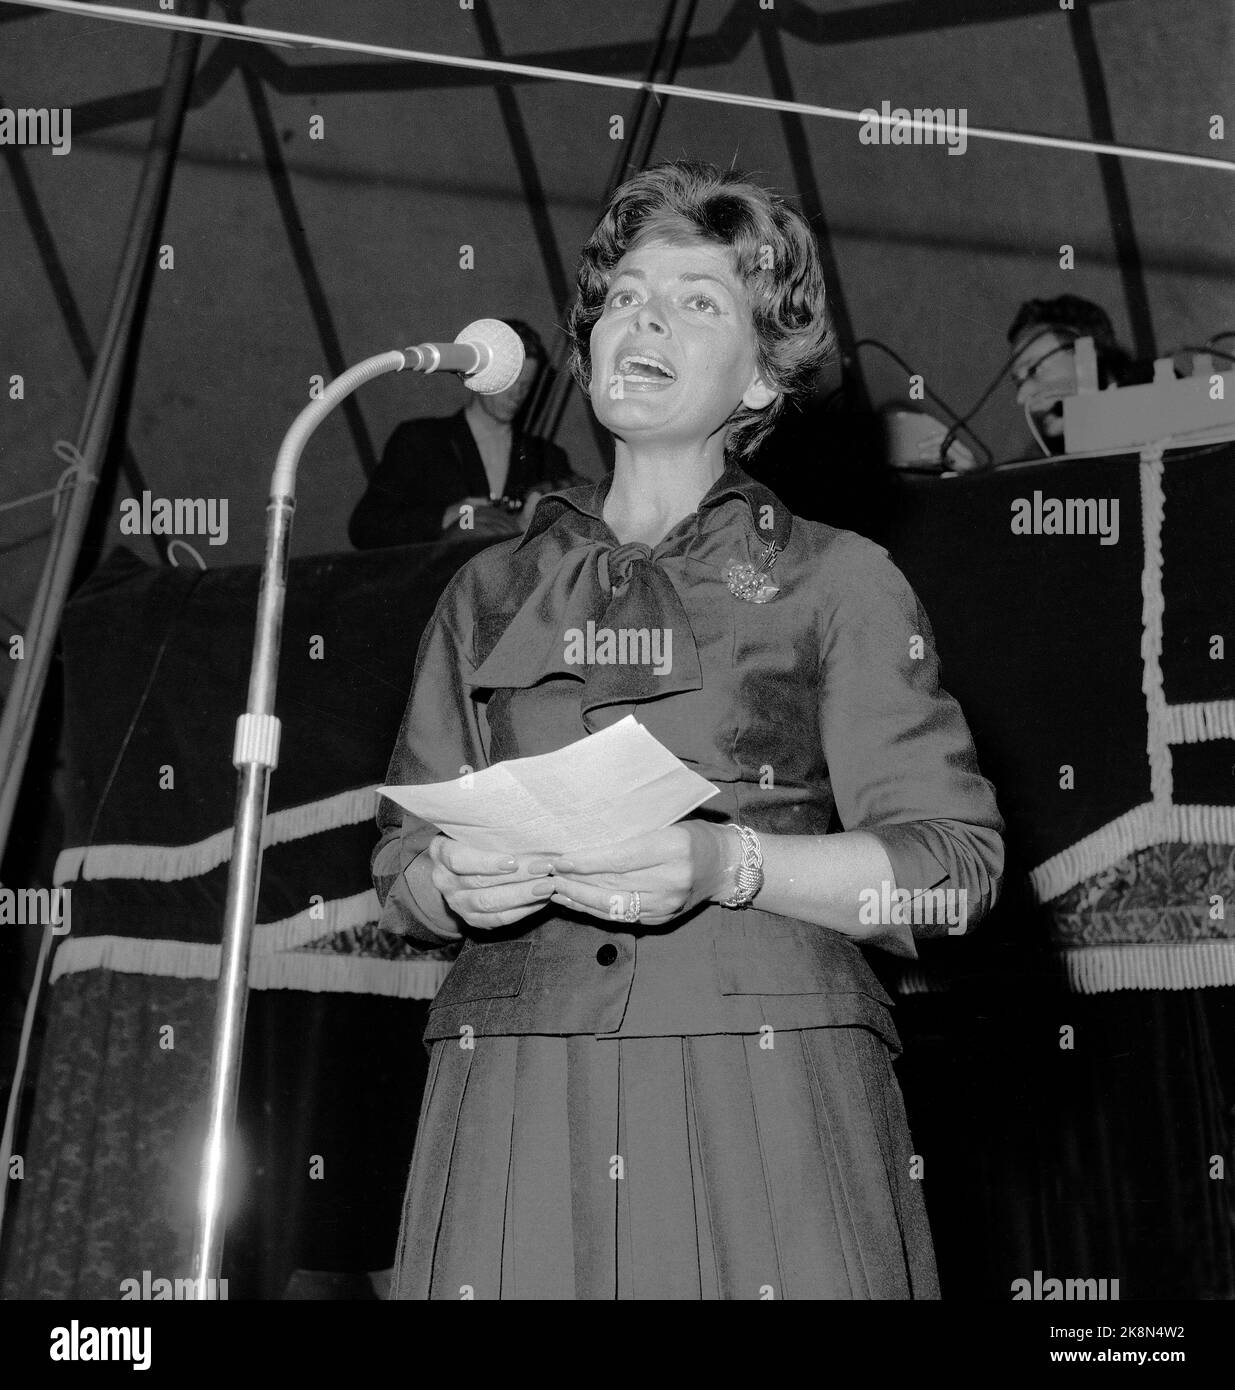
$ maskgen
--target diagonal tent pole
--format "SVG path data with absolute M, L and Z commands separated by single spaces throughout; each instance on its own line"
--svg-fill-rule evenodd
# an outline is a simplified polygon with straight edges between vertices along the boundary
M 633 137 L 628 145 L 619 146 L 615 169 L 609 181 L 609 190 L 615 189 L 632 173 L 645 167 L 658 135 L 665 113 L 665 104 L 646 89 L 641 92 L 633 125 Z M 652 81 L 658 71 L 663 70 L 667 78 L 674 79 L 680 67 L 699 0 L 670 0 L 648 70 L 648 80 Z M 665 58 L 665 49 L 672 38 L 672 52 Z
M 780 115 L 783 134 L 795 179 L 822 258 L 829 309 L 841 352 L 842 390 L 848 409 L 854 412 L 869 412 L 872 407 L 855 344 L 856 337 L 842 286 L 839 267 L 812 162 L 803 117 L 798 113 L 785 110 Z M 786 102 L 794 101 L 793 84 L 785 57 L 780 31 L 773 25 L 764 25 L 760 31 L 764 55 L 775 97 Z
M 49 286 L 64 322 L 64 328 L 86 378 L 94 371 L 97 360 L 75 295 L 57 248 L 55 236 L 44 214 L 19 146 L 5 146 L 3 153 L 19 204 Z M 130 446 L 125 443 L 120 462 L 121 469 L 134 495 L 139 497 L 147 487 L 146 479 Z M 163 559 L 167 560 L 167 542 L 163 536 L 150 537 Z M 80 137 L 80 124 L 74 112 L 74 133 Z M 0 92 L 0 109 L 7 105 Z
M 329 372 L 332 378 L 342 375 L 347 365 L 323 283 L 312 254 L 303 221 L 299 214 L 286 161 L 281 150 L 263 83 L 251 66 L 241 60 L 238 65 L 261 145 L 268 180 Z M 343 420 L 352 438 L 353 447 L 366 479 L 372 476 L 379 464 L 373 442 L 358 403 L 353 396 L 342 403 Z
M 548 204 L 528 133 L 512 84 L 499 81 L 493 85 L 495 95 L 523 188 L 525 204 L 529 211 L 539 251 L 557 313 L 562 315 L 570 300 L 570 276 L 564 264 L 548 212 Z M 493 21 L 485 6 L 473 12 L 486 58 L 501 58 L 501 47 Z M 608 436 L 589 411 L 588 419 L 597 452 L 603 458 L 608 446 Z M 535 402 L 528 412 L 528 426 L 535 418 Z
M 162 220 L 200 41 L 196 34 L 177 33 L 173 39 L 168 68 L 137 192 L 106 325 L 77 436 L 78 466 L 66 500 L 61 503 L 26 635 L 28 656 L 19 664 L 0 725 L 0 854 L 7 842 L 37 713 L 44 692 L 53 647 L 91 511 L 116 411 L 143 284 L 152 272 L 152 244 Z M 184 9 L 196 18 L 205 7 L 205 0 L 187 0 Z
M 1134 355 L 1140 360 L 1151 360 L 1157 355 L 1148 294 L 1124 169 L 1118 159 L 1100 154 L 1098 161 L 1125 299 L 1133 336 Z M 1069 30 L 1076 54 L 1092 132 L 1096 140 L 1112 143 L 1115 134 L 1111 106 L 1091 14 L 1083 3 L 1081 8 L 1068 12 Z
M 27 657 L 18 666 L 0 722 L 0 857 L 8 839 L 61 619 L 88 524 L 116 413 L 142 295 L 152 269 L 152 246 L 163 217 L 200 42 L 196 34 L 177 33 L 173 38 L 168 67 L 138 187 L 104 332 L 76 439 L 76 465 L 72 482 L 62 497 L 26 633 Z M 206 0 L 186 0 L 185 12 L 199 18 Z M 33 990 L 40 989 L 46 940 Z M 12 1143 L 12 1125 L 6 1122 L 3 1148 Z M 18 1075 L 13 1082 L 14 1094 L 20 1094 L 23 1079 Z M 0 1186 L 0 1218 L 2 1222 L 5 1184 Z M 4 1154 L 3 1172 L 8 1172 L 8 1154 Z

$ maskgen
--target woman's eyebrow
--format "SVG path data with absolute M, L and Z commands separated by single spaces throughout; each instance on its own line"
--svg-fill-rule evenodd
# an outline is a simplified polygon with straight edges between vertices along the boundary
M 732 293 L 732 286 L 723 279 L 711 274 L 686 272 L 679 276 L 681 280 L 690 282 L 709 281 Z
M 710 273 L 694 272 L 684 272 L 677 276 L 677 280 L 691 283 L 705 281 L 713 283 L 732 295 L 734 291 L 732 286 L 723 279 Z M 612 278 L 616 280 L 629 276 L 646 282 L 647 277 L 644 271 L 638 267 L 628 267 L 614 274 Z

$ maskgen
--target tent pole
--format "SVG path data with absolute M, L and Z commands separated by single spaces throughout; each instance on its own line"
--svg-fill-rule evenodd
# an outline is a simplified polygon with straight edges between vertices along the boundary
M 128 360 L 143 283 L 151 273 L 153 240 L 162 220 L 200 42 L 196 34 L 175 34 L 110 306 L 108 318 L 77 435 L 75 474 L 62 496 L 26 634 L 27 658 L 19 663 L 0 721 L 0 859 L 6 847 L 57 635 L 94 502 L 101 469 L 114 422 L 123 374 Z M 187 0 L 183 11 L 199 18 L 206 0 Z
M 199 36 L 179 33 L 174 37 L 105 328 L 77 435 L 75 474 L 62 496 L 26 632 L 27 658 L 19 663 L 0 721 L 0 860 L 7 844 L 60 623 L 95 499 L 98 476 L 114 421 L 122 378 L 133 336 L 142 285 L 151 268 L 151 247 L 162 218 L 200 42 Z M 24 1080 L 26 1052 L 22 1049 L 0 1146 L 0 1173 L 7 1174 Z M 47 927 L 27 1008 L 27 1023 L 31 1022 L 46 975 L 44 966 L 50 935 Z M 206 0 L 187 0 L 185 11 L 199 17 Z M 0 1187 L 0 1232 L 5 1216 L 4 1190 Z

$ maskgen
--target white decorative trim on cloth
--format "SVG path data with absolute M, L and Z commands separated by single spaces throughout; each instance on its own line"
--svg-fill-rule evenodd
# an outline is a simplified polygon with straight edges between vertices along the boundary
M 364 993 L 407 999 L 428 999 L 434 997 L 452 963 L 436 960 L 388 961 L 329 953 L 254 954 L 250 964 L 249 985 L 255 989 L 283 988 L 312 992 Z M 221 946 L 163 940 L 100 936 L 64 941 L 57 953 L 51 974 L 51 982 L 67 974 L 96 969 L 150 976 L 211 980 L 218 978 Z
M 230 860 L 234 827 L 229 827 L 195 843 L 179 846 L 116 844 L 66 848 L 57 858 L 52 881 L 57 886 L 75 881 L 119 878 L 169 882 L 202 875 Z M 266 815 L 263 827 L 262 849 L 334 829 L 375 820 L 377 809 L 377 783 Z
M 249 972 L 249 987 L 370 994 L 411 999 L 433 998 L 452 962 L 436 960 L 387 960 L 351 953 L 302 950 L 307 945 L 336 932 L 379 922 L 381 911 L 375 892 L 371 890 L 318 904 L 283 920 L 255 925 Z M 124 879 L 169 882 L 200 876 L 230 860 L 234 826 L 190 845 L 174 846 L 115 844 L 67 848 L 58 856 L 52 881 L 58 887 L 81 880 Z M 175 940 L 101 935 L 65 938 L 56 951 L 50 975 L 51 983 L 66 975 L 94 969 L 187 979 L 218 979 L 221 946 Z M 262 849 L 374 819 L 377 807 L 376 783 L 266 815 Z
M 1235 738 L 1235 701 L 1225 700 L 1167 705 L 1161 666 L 1164 612 L 1162 538 L 1165 509 L 1163 442 L 1142 449 L 1139 468 L 1143 544 L 1141 653 L 1147 721 L 1147 746 L 1151 799 L 1125 813 L 1035 867 L 1028 876 L 1037 902 L 1049 903 L 1091 877 L 1138 852 L 1165 843 L 1235 845 L 1235 806 L 1174 803 L 1172 745 Z M 1063 948 L 1060 953 L 1070 986 L 1081 994 L 1131 989 L 1182 989 L 1235 984 L 1235 941 L 1219 940 L 1162 944 L 1139 943 Z
M 1235 941 L 1222 940 L 1206 942 L 1093 946 L 1061 950 L 1057 954 L 1071 992 L 1088 995 L 1133 990 L 1181 990 L 1235 986 Z M 902 997 L 947 993 L 955 983 L 949 971 L 933 972 L 911 965 L 895 980 L 895 992 Z
M 1142 689 L 1146 700 L 1148 761 L 1150 773 L 1151 800 L 1132 809 L 1032 869 L 1029 879 L 1038 902 L 1047 903 L 1091 876 L 1150 845 L 1173 842 L 1235 844 L 1235 805 L 1183 805 L 1172 802 L 1172 745 L 1235 737 L 1235 701 L 1227 700 L 1169 705 L 1165 701 L 1161 663 L 1164 608 L 1162 581 L 1162 529 L 1165 512 L 1163 443 L 1146 446 L 1140 454 L 1140 488 L 1144 555 L 1142 577 Z
M 1124 814 L 1036 867 L 1029 876 L 1036 900 L 1041 904 L 1053 901 L 1083 881 L 1139 851 L 1158 843 L 1235 844 L 1235 805 L 1174 804 L 1162 810 L 1147 802 Z
M 951 981 L 933 974 L 919 965 L 909 965 L 900 968 L 895 980 L 895 989 L 897 994 L 905 996 L 942 992 L 950 987 Z
M 1235 740 L 1235 699 L 1172 705 L 1165 707 L 1168 718 L 1168 739 L 1171 744 L 1192 743 L 1218 739 Z
M 345 929 L 377 922 L 382 913 L 375 891 L 370 889 L 349 897 L 325 902 L 275 922 L 255 925 L 251 950 L 251 960 L 281 952 L 293 951 L 321 938 Z M 75 964 L 78 959 L 92 958 L 93 953 L 86 949 L 94 940 L 113 939 L 131 942 L 136 946 L 184 946 L 188 953 L 177 957 L 183 964 L 196 959 L 200 966 L 188 973 L 203 978 L 217 978 L 219 945 L 141 938 L 100 937 L 66 938 L 57 952 L 50 975 L 52 981 L 67 973 L 96 966 Z M 214 953 L 194 957 L 193 952 Z M 151 973 L 168 973 L 157 970 Z
M 1160 818 L 1171 805 L 1173 767 L 1169 741 L 1169 726 L 1161 666 L 1163 621 L 1165 606 L 1162 584 L 1162 530 L 1165 508 L 1161 444 L 1143 449 L 1140 461 L 1140 491 L 1142 514 L 1143 550 L 1142 595 L 1143 599 L 1141 652 L 1143 664 L 1142 689 L 1145 696 L 1147 715 L 1147 753 L 1150 769 L 1151 801 Z
M 1178 990 L 1235 985 L 1235 941 L 1220 940 L 1190 943 L 1095 946 L 1066 950 L 1060 953 L 1070 987 L 1077 993 L 1090 994 L 1130 990 Z
M 253 929 L 253 943 L 249 959 L 284 951 L 291 951 L 350 927 L 362 927 L 381 918 L 381 905 L 374 890 L 368 889 L 349 898 L 335 898 L 276 922 L 259 922 Z M 85 945 L 103 937 L 70 937 L 58 950 L 51 971 L 53 981 L 63 974 L 92 967 L 71 965 L 76 953 L 68 950 L 71 945 Z M 191 941 L 166 941 L 140 937 L 118 937 L 114 940 L 145 942 L 151 945 L 181 945 L 200 951 L 214 951 L 214 966 L 205 968 L 201 979 L 215 979 L 218 975 L 218 947 Z
M 375 892 L 370 889 L 353 896 L 328 902 L 276 922 L 255 925 L 248 980 L 251 989 L 282 988 L 318 992 L 366 993 L 401 998 L 432 998 L 452 963 L 435 960 L 389 960 L 323 951 L 310 953 L 299 948 L 344 929 L 378 922 L 381 910 Z M 96 969 L 184 979 L 219 979 L 221 945 L 158 939 L 102 935 L 64 939 L 56 952 L 50 975 L 51 984 L 67 974 Z

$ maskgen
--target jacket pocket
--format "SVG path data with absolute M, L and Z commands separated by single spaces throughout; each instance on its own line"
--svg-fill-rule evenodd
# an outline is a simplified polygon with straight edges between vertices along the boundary
M 431 1009 L 473 1001 L 481 1001 L 518 995 L 522 989 L 527 963 L 532 947 L 530 943 L 517 941 L 479 944 L 469 942 L 460 954 L 432 1002 Z
M 776 919 L 766 915 L 761 918 L 726 923 L 713 939 L 717 985 L 721 995 L 813 995 L 862 993 L 890 1006 L 890 1000 L 858 946 L 840 933 L 816 925 Z

